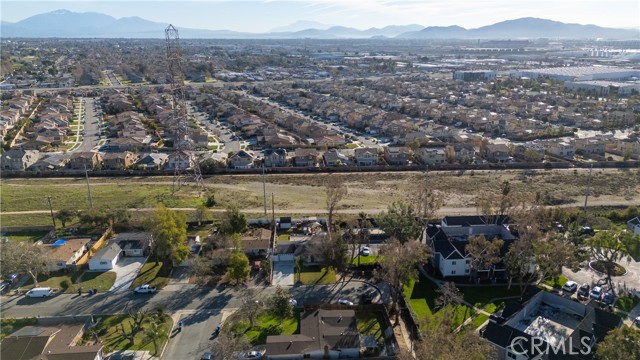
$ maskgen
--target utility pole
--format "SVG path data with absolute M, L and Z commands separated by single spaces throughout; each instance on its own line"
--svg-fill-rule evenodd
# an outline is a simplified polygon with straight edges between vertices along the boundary
M 265 163 L 263 159 L 262 168 L 262 172 L 263 192 L 264 208 L 264 212 L 265 218 L 267 215 L 267 202 L 266 187 L 265 168 Z
M 90 208 L 92 209 L 93 207 L 91 190 L 90 189 L 90 185 L 89 181 L 88 172 L 86 165 L 86 164 L 84 165 L 85 171 L 85 176 L 87 187 L 89 200 Z
M 51 198 L 48 194 L 47 197 L 46 196 L 49 205 L 51 216 L 54 228 L 54 229 L 56 228 L 56 224 L 54 214 L 52 209 L 52 205 Z
M 592 174 L 593 165 L 591 163 L 591 166 L 589 172 L 588 180 L 586 189 L 585 194 L 584 211 L 586 214 L 587 208 L 587 204 L 590 191 L 591 176 Z

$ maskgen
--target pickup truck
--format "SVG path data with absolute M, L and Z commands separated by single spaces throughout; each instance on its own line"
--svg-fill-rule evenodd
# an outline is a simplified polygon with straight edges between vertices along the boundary
M 150 293 L 155 293 L 157 290 L 158 289 L 154 286 L 150 286 L 149 284 L 145 284 L 137 287 L 134 290 L 134 292 L 139 294 Z

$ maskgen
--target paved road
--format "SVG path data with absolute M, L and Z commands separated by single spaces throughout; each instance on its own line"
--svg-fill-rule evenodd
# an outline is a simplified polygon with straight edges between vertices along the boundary
M 235 310 L 227 308 L 221 311 L 179 311 L 172 315 L 172 319 L 176 325 L 179 321 L 183 321 L 182 331 L 173 330 L 163 356 L 164 359 L 200 359 L 204 351 L 211 350 L 215 337 L 213 334 L 215 329 L 218 324 L 223 322 L 225 318 Z
M 100 124 L 100 120 L 96 110 L 94 108 L 95 98 L 83 98 L 85 101 L 83 107 L 86 111 L 84 118 L 84 128 L 85 134 L 83 137 L 83 141 L 81 145 L 71 152 L 88 152 L 94 149 L 98 144 L 99 139 L 98 138 Z
M 92 296 L 72 294 L 61 294 L 48 298 L 27 298 L 22 295 L 18 296 L 0 296 L 0 310 L 3 317 L 55 316 L 93 314 L 106 314 L 123 313 L 132 308 L 154 311 L 160 305 L 170 314 L 180 311 L 207 311 L 220 312 L 224 309 L 232 309 L 240 307 L 239 291 L 229 288 L 208 288 L 180 284 L 168 286 L 154 294 L 135 294 L 131 292 L 100 293 Z M 289 291 L 300 305 L 314 303 L 336 302 L 338 298 L 345 298 L 357 302 L 362 292 L 371 286 L 359 281 L 350 281 L 328 285 L 304 286 L 289 287 Z M 264 300 L 275 292 L 275 287 L 257 287 L 258 295 Z

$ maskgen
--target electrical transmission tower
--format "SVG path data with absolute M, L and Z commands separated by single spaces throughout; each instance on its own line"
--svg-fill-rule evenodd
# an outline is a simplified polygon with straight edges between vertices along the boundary
M 195 147 L 189 133 L 188 111 L 185 97 L 184 80 L 184 75 L 182 65 L 182 56 L 178 31 L 173 25 L 169 25 L 165 30 L 166 44 L 166 57 L 169 79 L 171 86 L 172 103 L 175 126 L 175 139 L 173 145 L 174 170 L 173 187 L 173 193 L 177 192 L 189 179 L 193 180 L 203 193 L 207 193 L 204 183 L 199 164 L 195 155 Z

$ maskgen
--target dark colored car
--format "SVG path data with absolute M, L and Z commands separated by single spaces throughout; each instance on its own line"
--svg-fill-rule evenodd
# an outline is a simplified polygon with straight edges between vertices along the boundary
M 375 298 L 375 292 L 372 290 L 370 290 L 362 294 L 362 303 L 365 304 L 370 304 L 372 303 L 374 298 Z
M 602 299 L 602 303 L 606 305 L 611 305 L 614 303 L 615 299 L 615 295 L 612 294 L 614 293 L 608 292 L 606 293 L 605 293 Z
M 590 287 L 588 284 L 584 284 L 579 287 L 577 292 L 577 296 L 583 298 L 587 298 L 589 297 Z
M 583 235 L 594 235 L 595 233 L 595 231 L 589 226 L 583 226 L 580 230 L 580 234 Z

